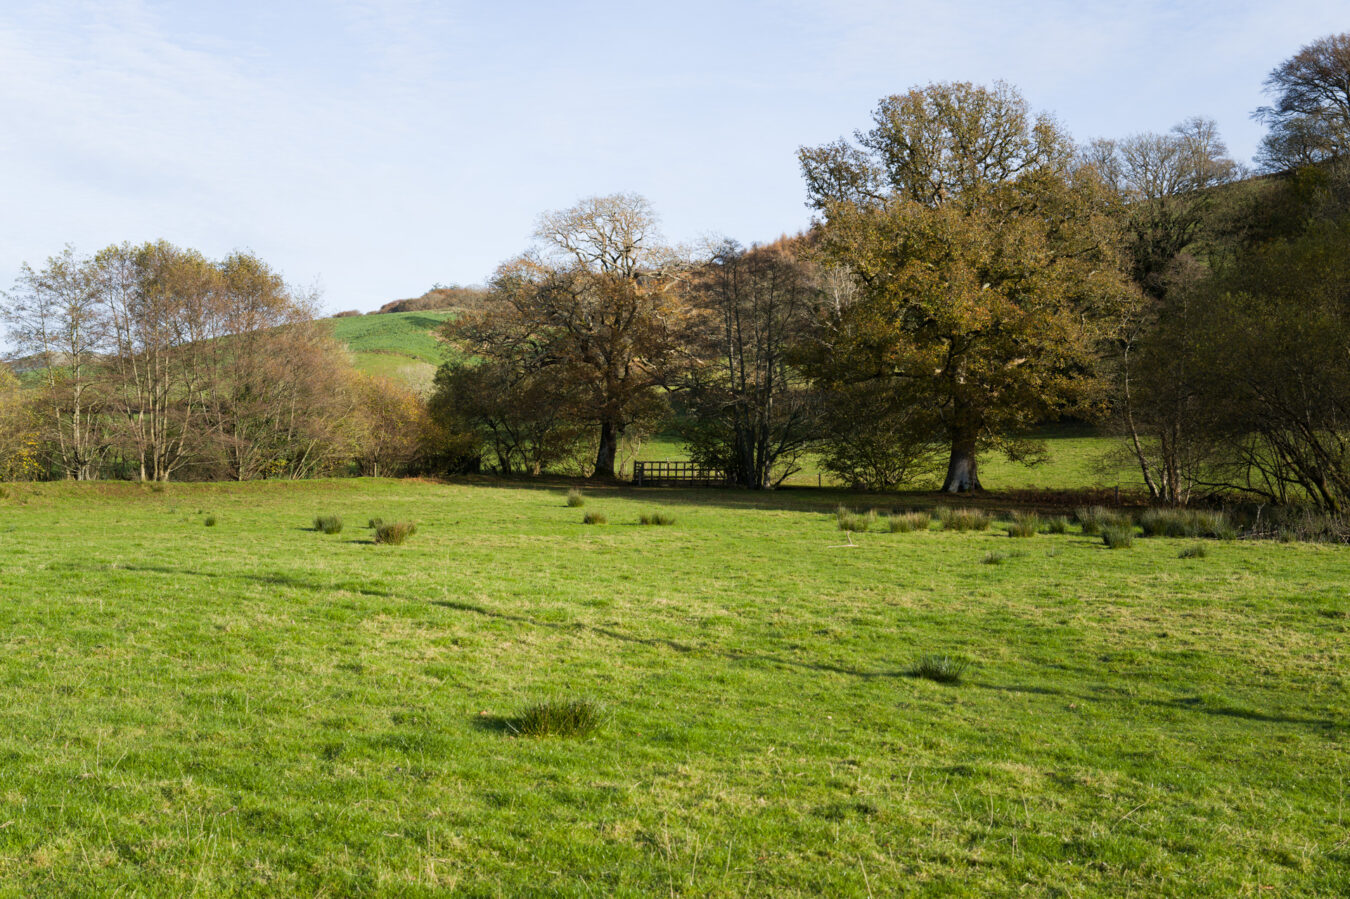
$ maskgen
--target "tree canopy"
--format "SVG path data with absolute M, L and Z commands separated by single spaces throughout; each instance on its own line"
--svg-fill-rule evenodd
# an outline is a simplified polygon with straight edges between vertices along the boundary
M 812 203 L 824 214 L 822 248 L 827 260 L 848 270 L 861 288 L 856 302 L 842 308 L 808 360 L 808 369 L 825 384 L 887 378 L 903 383 L 917 401 L 929 406 L 947 436 L 950 452 L 944 491 L 979 490 L 977 446 L 994 444 L 1015 453 L 1023 449 L 1012 437 L 1081 397 L 1092 376 L 1096 312 L 1128 295 L 1115 253 L 1108 197 L 1093 169 L 1076 166 L 1075 146 L 1050 117 L 1035 116 L 1012 86 L 935 83 L 882 101 L 873 115 L 874 128 L 847 141 L 799 151 Z

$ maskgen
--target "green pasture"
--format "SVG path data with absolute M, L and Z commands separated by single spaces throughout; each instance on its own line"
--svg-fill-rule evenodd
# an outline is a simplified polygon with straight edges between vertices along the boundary
M 989 490 L 1030 489 L 1069 490 L 1119 487 L 1128 491 L 1142 490 L 1144 486 L 1138 467 L 1128 456 L 1124 442 L 1120 438 L 1108 435 L 1088 425 L 1051 425 L 1039 429 L 1033 436 L 1045 444 L 1045 459 L 1034 464 L 1010 460 L 996 452 L 984 452 L 980 458 L 980 471 L 983 484 Z M 678 436 L 663 434 L 643 443 L 633 458 L 644 461 L 683 460 L 687 458 L 686 446 Z M 800 470 L 785 481 L 788 486 L 842 486 L 833 475 L 821 469 L 817 455 L 808 453 L 800 461 Z M 937 467 L 920 477 L 915 487 L 935 490 L 941 485 L 944 459 L 939 459 Z
M 565 484 L 360 480 L 228 485 L 8 484 L 0 501 L 0 895 L 967 896 L 1334 896 L 1350 894 L 1350 693 L 1345 682 L 1350 611 L 1350 549 L 1318 545 L 1206 541 L 1204 558 L 1178 557 L 1199 541 L 1143 538 L 1117 551 L 1076 532 L 1011 539 L 1001 523 L 984 532 L 841 533 L 832 510 L 840 502 L 891 510 L 932 504 L 931 494 L 859 497 L 827 491 L 746 492 L 586 489 L 584 507 L 568 507 Z M 532 702 L 582 697 L 604 709 L 604 726 L 586 738 L 517 737 L 514 720 Z M 962 682 L 944 685 L 909 675 L 919 657 L 936 653 L 970 662 Z M 402 546 L 374 545 L 366 522 L 415 521 L 419 530 Z M 316 515 L 340 515 L 346 527 L 332 536 L 311 529 Z M 635 524 L 655 510 L 675 516 L 666 527 Z M 584 512 L 603 513 L 608 525 L 582 525 Z
M 453 315 L 449 312 L 408 312 L 365 315 L 330 320 L 333 336 L 349 348 L 355 368 L 367 373 L 404 380 L 418 390 L 428 391 L 436 369 L 448 356 L 447 347 L 435 337 L 435 330 Z

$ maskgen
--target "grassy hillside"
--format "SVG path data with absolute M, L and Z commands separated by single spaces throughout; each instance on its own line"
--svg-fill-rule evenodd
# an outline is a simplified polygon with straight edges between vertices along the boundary
M 435 330 L 454 313 L 448 312 L 403 312 L 349 317 L 330 320 L 334 337 L 348 346 L 352 353 L 354 365 L 362 371 L 389 377 L 401 378 L 420 390 L 429 388 L 434 371 L 446 358 L 446 348 L 434 336 Z
M 1194 541 L 1142 539 L 1119 551 L 1076 533 L 1016 540 L 992 531 L 840 534 L 829 508 L 857 498 L 823 492 L 590 491 L 584 510 L 566 507 L 561 486 L 354 481 L 225 485 L 9 485 L 0 506 L 0 629 L 6 644 L 0 659 L 0 881 L 12 895 L 433 895 L 1030 895 L 1323 896 L 1350 894 L 1346 819 L 1350 549 L 1208 541 L 1206 558 L 1178 558 Z M 607 725 L 586 739 L 515 737 L 510 727 L 531 701 L 586 695 L 607 709 Z M 962 683 L 945 685 L 907 675 L 924 653 L 952 653 L 972 662 Z M 402 547 L 371 545 L 368 517 L 416 519 L 420 531 Z M 671 527 L 637 527 L 638 514 L 660 508 L 677 516 Z M 308 529 L 320 512 L 346 519 L 337 536 Z M 585 511 L 607 513 L 608 526 L 582 525 Z

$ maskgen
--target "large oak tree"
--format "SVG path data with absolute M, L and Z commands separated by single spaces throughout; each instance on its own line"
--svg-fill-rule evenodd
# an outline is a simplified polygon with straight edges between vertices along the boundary
M 1093 169 L 1077 166 L 1074 144 L 1050 117 L 1033 117 L 1018 91 L 1002 82 L 990 88 L 945 82 L 883 99 L 873 114 L 873 129 L 799 154 L 812 203 L 822 214 L 823 250 L 829 260 L 850 270 L 860 289 L 856 301 L 840 310 L 807 366 L 826 385 L 889 378 L 932 407 L 951 449 L 943 491 L 962 492 L 980 488 L 977 451 L 982 444 L 1016 450 L 1018 434 L 1079 398 L 1090 378 L 1098 334 L 1094 325 L 1103 304 L 1120 301 L 1128 292 L 1115 254 L 1106 193 Z
M 546 376 L 578 399 L 572 413 L 596 428 L 597 449 L 593 473 L 597 478 L 613 478 L 619 442 L 627 429 L 649 417 L 661 403 L 656 389 L 666 382 L 671 365 L 680 357 L 680 335 L 686 308 L 674 253 L 660 239 L 655 215 L 646 199 L 630 194 L 589 198 L 568 209 L 544 214 L 536 231 L 537 247 L 500 267 L 491 285 L 491 301 L 480 311 L 467 314 L 448 325 L 446 335 L 477 357 L 548 372 Z

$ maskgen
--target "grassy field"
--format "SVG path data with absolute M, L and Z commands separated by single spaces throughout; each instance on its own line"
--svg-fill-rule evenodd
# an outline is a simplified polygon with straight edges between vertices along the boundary
M 1071 490 L 1094 487 L 1113 488 L 1118 485 L 1124 490 L 1142 490 L 1144 485 L 1139 470 L 1122 452 L 1124 442 L 1086 425 L 1052 425 L 1039 429 L 1035 436 L 1045 442 L 1048 451 L 1046 462 L 1034 465 L 1011 461 L 998 454 L 987 452 L 980 457 L 980 471 L 983 485 L 990 490 L 1026 489 Z M 677 436 L 661 435 L 643 444 L 635 458 L 645 461 L 682 460 L 688 457 L 683 443 Z M 790 476 L 785 483 L 790 486 L 842 486 L 834 476 L 820 468 L 817 457 L 809 454 L 802 461 L 800 471 Z M 943 470 L 934 470 L 916 486 L 935 490 L 941 485 Z
M 408 312 L 365 315 L 330 320 L 333 336 L 347 345 L 352 354 L 354 367 L 371 374 L 401 379 L 422 391 L 429 389 L 436 368 L 447 358 L 445 345 L 436 339 L 433 332 L 453 314 L 446 312 Z
M 830 510 L 847 496 L 830 492 L 588 491 L 584 509 L 566 506 L 564 486 L 355 480 L 233 485 L 9 485 L 0 504 L 2 655 L 0 659 L 0 892 L 9 895 L 794 895 L 1329 896 L 1350 894 L 1346 654 L 1350 617 L 1350 549 L 1312 545 L 1207 541 L 1204 558 L 1178 558 L 1198 541 L 1148 538 L 1116 551 L 1077 533 L 1010 539 L 1001 524 L 986 532 L 841 533 Z M 511 723 L 532 701 L 587 696 L 606 709 L 606 726 L 584 739 L 515 737 Z M 971 662 L 961 684 L 941 684 L 908 675 L 922 654 L 951 654 Z M 365 522 L 373 516 L 417 521 L 420 530 L 403 546 L 373 545 Z M 315 515 L 341 515 L 346 528 L 332 536 L 310 529 Z M 670 527 L 638 527 L 637 516 L 660 509 L 677 517 Z M 867 504 L 909 506 L 932 497 L 867 497 Z M 583 512 L 605 513 L 609 525 L 582 525 Z

